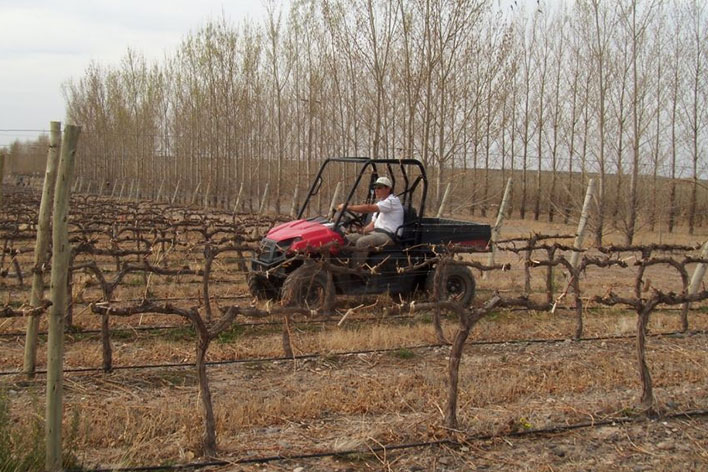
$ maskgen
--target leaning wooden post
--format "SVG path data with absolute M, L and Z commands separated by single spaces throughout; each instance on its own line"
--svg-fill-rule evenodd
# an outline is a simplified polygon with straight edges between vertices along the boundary
M 162 194 L 163 189 L 165 181 L 164 176 L 159 186 L 156 196 L 155 201 L 158 202 L 161 200 Z
M 203 205 L 204 209 L 208 208 L 209 204 L 209 196 L 211 188 L 211 181 L 208 181 L 206 189 L 203 198 Z
M 689 287 L 689 295 L 693 295 L 698 292 L 699 286 L 705 275 L 706 271 L 706 263 L 699 263 L 696 267 L 692 276 L 691 281 Z M 700 257 L 702 259 L 708 259 L 708 240 L 703 245 Z
M 697 293 L 700 285 L 706 273 L 706 263 L 698 263 L 694 270 L 688 289 L 688 295 L 693 295 Z M 687 302 L 683 305 L 681 319 L 682 317 L 682 329 L 685 333 L 688 329 L 688 311 L 690 307 L 690 303 Z M 703 246 L 700 256 L 701 259 L 708 259 L 708 241 L 706 241 Z
M 176 186 L 171 199 L 170 201 L 170 205 L 174 205 L 175 201 L 179 191 L 181 182 L 181 179 L 178 179 Z
M 297 203 L 299 195 L 299 188 L 296 184 L 294 191 L 291 208 L 290 215 L 291 218 L 295 218 L 297 214 L 298 210 L 298 203 Z
M 337 183 L 328 211 L 328 215 L 334 212 L 339 202 L 339 195 L 341 188 L 341 181 Z
M 581 215 L 578 225 L 578 229 L 574 243 L 574 248 L 581 249 L 584 237 L 587 231 L 587 224 L 589 216 L 591 203 L 594 195 L 595 190 L 594 179 L 592 178 L 589 180 Z M 573 251 L 570 261 L 571 265 L 577 269 L 581 253 L 578 251 Z
M 2 207 L 3 203 L 3 186 L 4 174 L 5 158 L 5 154 L 4 152 L 0 152 L 0 208 Z
M 510 198 L 512 182 L 512 178 L 508 178 L 501 204 L 499 208 L 498 215 L 494 227 L 492 228 L 490 241 L 491 251 L 488 257 L 488 266 L 494 265 L 497 248 L 496 247 L 496 242 L 501 234 L 501 230 Z M 483 280 L 488 278 L 488 272 L 484 271 L 482 276 Z
M 259 210 L 259 215 L 263 214 L 267 207 L 267 201 L 269 189 L 269 182 L 267 182 L 264 190 Z
M 449 183 L 448 183 L 445 190 L 442 201 L 441 202 L 436 216 L 437 218 L 441 218 L 447 204 L 447 201 L 449 196 L 451 184 Z
M 243 180 L 240 184 L 239 189 L 234 206 L 233 211 L 235 213 L 236 213 L 239 205 L 242 194 L 243 188 Z
M 195 203 L 197 195 L 201 187 L 201 181 L 198 183 L 191 196 L 190 205 L 191 206 L 193 206 Z
M 53 234 L 52 243 L 53 254 L 51 272 L 51 298 L 52 304 L 49 314 L 49 326 L 47 354 L 48 359 L 47 370 L 46 453 L 46 468 L 49 472 L 62 470 L 62 441 L 63 371 L 64 316 L 67 308 L 67 282 L 71 249 L 68 240 L 68 218 L 70 194 L 70 184 L 73 174 L 77 142 L 81 128 L 73 125 L 67 125 L 64 131 L 54 199 Z
M 51 210 L 57 171 L 59 148 L 61 141 L 61 122 L 52 121 L 50 127 L 49 144 L 45 176 L 38 217 L 36 241 L 34 255 L 34 262 L 32 288 L 30 300 L 30 304 L 34 309 L 42 305 L 44 293 L 44 267 L 47 261 L 47 253 L 49 246 L 49 235 Z M 36 365 L 36 348 L 39 320 L 40 316 L 36 313 L 28 317 L 24 356 L 24 372 L 30 377 L 34 376 Z

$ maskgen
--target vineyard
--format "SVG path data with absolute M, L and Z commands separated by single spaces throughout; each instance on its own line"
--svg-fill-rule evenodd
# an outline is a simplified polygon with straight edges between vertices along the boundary
M 708 466 L 708 337 L 708 290 L 695 275 L 708 258 L 701 240 L 679 240 L 653 245 L 651 235 L 636 245 L 573 249 L 574 230 L 560 225 L 530 231 L 524 222 L 508 225 L 491 262 L 489 252 L 454 246 L 435 248 L 438 273 L 451 265 L 465 265 L 476 272 L 477 296 L 471 308 L 440 299 L 438 287 L 411 300 L 391 297 L 337 297 L 333 309 L 321 312 L 252 298 L 245 283 L 249 262 L 266 230 L 286 218 L 83 194 L 73 195 L 69 220 L 70 264 L 64 362 L 64 456 L 69 468 L 183 469 L 186 464 L 209 470 L 260 470 L 264 463 L 270 470 L 456 470 L 467 468 L 585 470 L 625 464 L 628 470 L 697 470 Z M 32 448 L 33 428 L 42 428 L 48 302 L 30 303 L 33 276 L 48 272 L 49 264 L 35 265 L 39 194 L 28 187 L 6 187 L 1 216 L 0 395 L 11 426 L 7 438 L 16 451 Z M 35 341 L 25 333 L 37 322 L 36 353 L 28 349 Z M 306 261 L 328 270 L 328 256 Z

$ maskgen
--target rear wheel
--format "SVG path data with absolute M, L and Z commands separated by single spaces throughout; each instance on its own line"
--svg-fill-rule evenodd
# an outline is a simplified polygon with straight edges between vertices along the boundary
M 331 275 L 326 270 L 315 264 L 305 264 L 294 271 L 287 277 L 282 287 L 283 303 L 286 306 L 295 306 L 312 310 L 321 311 L 329 311 L 334 304 L 335 298 L 335 290 Z
M 441 277 L 441 290 L 440 299 L 447 301 L 457 301 L 466 307 L 470 304 L 475 295 L 476 283 L 473 275 L 467 266 L 454 264 L 447 264 L 443 267 Z M 428 275 L 426 282 L 426 290 L 432 295 L 434 292 L 435 271 L 431 271 Z

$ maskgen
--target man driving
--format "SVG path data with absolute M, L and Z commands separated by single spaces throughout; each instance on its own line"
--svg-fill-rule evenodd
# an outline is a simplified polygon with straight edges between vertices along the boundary
M 356 251 L 353 258 L 354 267 L 362 266 L 368 254 L 368 249 L 392 244 L 396 232 L 404 221 L 404 212 L 403 207 L 398 197 L 392 193 L 392 183 L 388 177 L 382 176 L 377 179 L 374 184 L 375 194 L 377 200 L 376 204 L 363 204 L 349 205 L 346 210 L 361 213 L 374 213 L 371 222 L 361 229 L 361 233 L 351 233 L 346 235 L 347 239 L 361 251 Z M 341 212 L 345 204 L 338 204 L 337 210 Z

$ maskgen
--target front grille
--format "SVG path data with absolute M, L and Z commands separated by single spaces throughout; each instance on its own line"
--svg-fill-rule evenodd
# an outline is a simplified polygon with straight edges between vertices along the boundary
M 260 251 L 259 250 L 258 260 L 271 263 L 275 261 L 280 260 L 284 258 L 284 254 L 275 241 L 267 239 L 264 239 L 261 244 Z

